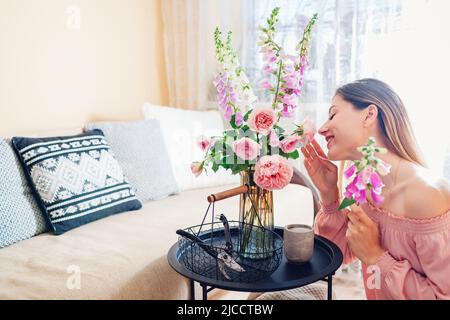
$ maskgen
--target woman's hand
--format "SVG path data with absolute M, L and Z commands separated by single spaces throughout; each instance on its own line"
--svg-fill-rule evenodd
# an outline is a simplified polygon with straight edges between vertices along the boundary
M 367 215 L 361 207 L 354 205 L 351 206 L 351 211 L 348 215 L 348 226 L 346 236 L 349 247 L 354 255 L 367 265 L 374 265 L 378 259 L 384 252 L 381 246 L 380 235 L 378 225 L 371 219 Z
M 337 179 L 338 167 L 332 163 L 325 154 L 324 152 L 315 139 L 313 139 L 306 147 L 302 147 L 301 150 L 305 158 L 304 163 L 306 169 L 314 184 L 318 189 L 321 195 L 322 203 L 327 204 L 337 200 L 339 195 L 337 185 L 338 177 Z

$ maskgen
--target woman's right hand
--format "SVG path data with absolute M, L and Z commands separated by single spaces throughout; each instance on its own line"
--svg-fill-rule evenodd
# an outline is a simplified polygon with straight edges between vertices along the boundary
M 315 139 L 313 139 L 306 147 L 302 147 L 301 150 L 304 156 L 304 164 L 310 178 L 319 191 L 321 198 L 323 204 L 328 204 L 338 199 L 339 192 L 337 187 L 338 177 L 338 167 L 331 162 Z

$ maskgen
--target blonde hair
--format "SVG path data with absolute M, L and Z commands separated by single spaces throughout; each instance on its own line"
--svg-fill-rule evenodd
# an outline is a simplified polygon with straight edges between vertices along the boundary
M 417 164 L 423 167 L 427 167 L 425 161 L 416 141 L 408 114 L 404 105 L 401 99 L 390 86 L 380 80 L 367 78 L 356 81 L 345 85 L 336 90 L 336 95 L 340 96 L 345 100 L 353 105 L 358 109 L 364 109 L 374 104 L 378 109 L 378 117 L 380 128 L 386 139 L 388 149 L 400 157 L 406 160 Z M 339 178 L 338 181 L 339 190 L 342 190 L 343 178 L 342 176 L 345 165 L 345 161 L 341 161 Z

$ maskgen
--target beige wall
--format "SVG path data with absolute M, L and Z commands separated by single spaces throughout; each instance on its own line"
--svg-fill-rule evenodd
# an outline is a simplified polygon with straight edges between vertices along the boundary
M 131 119 L 140 119 L 141 107 L 145 101 L 167 105 L 168 96 L 163 54 L 161 0 L 0 0 L 0 136 L 5 135 L 80 126 L 89 121 Z M 66 11 L 70 5 L 77 5 L 81 10 L 81 29 L 71 31 L 68 22 L 76 21 Z

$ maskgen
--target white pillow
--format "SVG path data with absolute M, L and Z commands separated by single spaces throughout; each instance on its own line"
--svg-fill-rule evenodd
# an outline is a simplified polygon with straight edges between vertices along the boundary
M 204 154 L 196 144 L 198 137 L 202 135 L 209 137 L 212 136 L 222 136 L 224 129 L 224 125 L 219 111 L 198 111 L 179 109 L 153 105 L 145 102 L 143 109 L 145 120 L 156 119 L 160 121 L 161 126 L 165 142 L 171 159 L 172 167 L 177 183 L 181 190 L 186 190 L 232 184 L 239 185 L 240 181 L 239 175 L 232 175 L 230 170 L 219 169 L 217 173 L 208 168 L 208 176 L 204 173 L 197 178 L 191 173 L 190 166 L 193 161 L 202 161 L 204 158 Z

